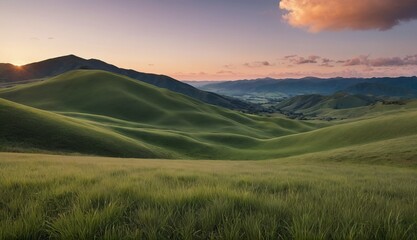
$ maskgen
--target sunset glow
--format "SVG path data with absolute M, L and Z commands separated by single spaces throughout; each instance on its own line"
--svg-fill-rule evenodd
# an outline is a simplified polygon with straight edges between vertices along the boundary
M 384 0 L 385 5 L 375 5 L 376 1 L 286 1 L 253 0 L 233 1 L 198 1 L 190 0 L 178 1 L 130 0 L 116 1 L 54 1 L 50 0 L 30 1 L 0 1 L 0 27 L 2 31 L 0 42 L 0 62 L 9 62 L 18 65 L 69 54 L 73 54 L 86 58 L 98 58 L 125 68 L 168 75 L 181 80 L 226 80 L 269 77 L 279 78 L 313 76 L 328 77 L 417 75 L 416 62 L 410 61 L 406 64 L 397 64 L 391 59 L 404 59 L 417 55 L 417 25 L 415 20 L 416 4 L 411 0 L 395 6 L 397 10 L 394 15 L 387 14 L 391 0 Z M 377 66 L 366 64 L 349 65 L 344 63 L 362 57 L 394 63 Z M 367 24 L 364 16 L 374 10 L 379 13 Z M 348 3 L 351 10 L 356 9 L 358 13 L 349 19 L 352 14 L 344 11 Z M 319 56 L 313 61 L 303 61 L 311 56 Z M 322 15 L 329 16 L 325 18 L 314 18 Z M 291 60 L 287 56 L 298 56 Z

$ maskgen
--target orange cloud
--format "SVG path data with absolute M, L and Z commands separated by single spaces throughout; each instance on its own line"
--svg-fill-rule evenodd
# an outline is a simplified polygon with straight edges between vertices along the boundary
M 306 57 L 308 58 L 297 56 L 299 55 L 288 55 L 290 56 L 285 56 L 284 59 L 289 61 L 290 63 L 298 65 L 306 64 L 317 63 L 320 58 L 321 60 L 321 57 L 319 56 L 313 55 Z
M 289 24 L 295 27 L 307 28 L 312 32 L 317 32 L 325 30 L 335 31 L 344 29 L 361 30 L 375 29 L 384 30 L 389 29 L 403 21 L 407 21 L 417 19 L 417 0 L 281 0 L 279 5 L 281 9 L 288 11 L 283 17 Z

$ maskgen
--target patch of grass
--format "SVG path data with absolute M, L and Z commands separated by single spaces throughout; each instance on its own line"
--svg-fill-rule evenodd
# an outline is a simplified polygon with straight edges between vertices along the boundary
M 0 239 L 44 238 L 89 239 L 97 238 L 112 239 L 282 239 L 411 239 L 417 238 L 417 172 L 415 168 L 323 161 L 323 156 L 316 154 L 271 161 L 203 161 L 118 159 L 91 157 L 0 153 Z M 335 155 L 342 156 L 345 150 L 339 150 Z

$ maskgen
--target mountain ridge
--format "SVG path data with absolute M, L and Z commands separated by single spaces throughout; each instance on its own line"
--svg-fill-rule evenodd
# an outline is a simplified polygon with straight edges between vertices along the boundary
M 269 78 L 250 80 L 243 80 L 229 81 L 217 83 L 213 82 L 199 87 L 200 89 L 230 96 L 234 96 L 248 94 L 256 94 L 281 93 L 290 96 L 312 94 L 330 95 L 341 91 L 356 94 L 395 97 L 417 97 L 417 77 L 394 77 L 390 78 L 386 77 L 375 78 L 319 78 L 311 77 L 296 79 L 275 79 Z M 363 87 L 364 84 L 369 87 Z
M 72 54 L 49 59 L 20 66 L 15 66 L 11 64 L 0 64 L 0 83 L 18 82 L 33 79 L 39 79 L 56 76 L 63 73 L 73 70 L 83 69 L 86 70 L 102 70 L 123 75 L 162 88 L 183 94 L 207 103 L 227 108 L 246 111 L 250 111 L 257 106 L 237 99 L 201 90 L 187 84 L 165 75 L 138 72 L 131 69 L 124 69 L 97 59 L 85 59 Z

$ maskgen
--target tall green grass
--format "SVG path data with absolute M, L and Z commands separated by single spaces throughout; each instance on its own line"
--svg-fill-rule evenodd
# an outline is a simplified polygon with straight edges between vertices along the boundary
M 415 239 L 417 235 L 417 170 L 413 168 L 323 161 L 322 156 L 312 154 L 296 158 L 268 161 L 231 161 L 139 160 L 23 154 L 12 154 L 0 153 L 0 239 L 133 239 L 137 238 L 144 239 Z

